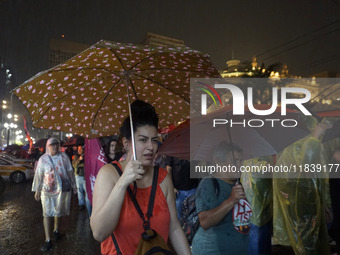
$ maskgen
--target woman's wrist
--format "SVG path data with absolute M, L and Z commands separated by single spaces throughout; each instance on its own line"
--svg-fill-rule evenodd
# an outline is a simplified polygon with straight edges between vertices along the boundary
M 117 186 L 119 189 L 126 190 L 127 188 L 130 184 L 126 182 L 124 178 L 122 177 L 120 177 L 117 182 L 116 181 L 115 187 Z

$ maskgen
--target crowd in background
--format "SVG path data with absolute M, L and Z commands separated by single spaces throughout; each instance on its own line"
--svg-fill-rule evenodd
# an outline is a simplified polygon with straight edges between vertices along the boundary
M 242 246 L 248 254 L 271 254 L 272 245 L 290 246 L 296 254 L 330 254 L 330 242 L 335 241 L 338 246 L 340 244 L 339 235 L 339 179 L 301 178 L 275 178 L 270 179 L 258 178 L 255 174 L 246 173 L 241 176 L 242 189 L 252 208 L 252 215 L 249 233 L 243 236 L 246 240 L 246 244 L 238 244 L 236 236 L 233 242 L 238 247 Z M 192 243 L 193 254 L 205 254 L 213 252 L 217 249 L 224 250 L 227 243 L 225 238 L 219 243 L 216 233 L 229 233 L 226 226 L 230 225 L 231 209 L 227 206 L 221 207 L 225 201 L 234 196 L 233 186 L 237 185 L 235 180 L 229 182 L 220 177 L 215 177 L 221 180 L 219 188 L 229 190 L 226 197 L 220 198 L 214 189 L 212 183 L 203 182 L 199 179 L 190 178 L 190 161 L 168 156 L 159 156 L 154 159 L 154 163 L 167 170 L 172 179 L 178 220 L 182 223 L 183 207 L 184 200 L 192 195 L 196 196 L 197 210 L 200 226 Z M 326 143 L 321 142 L 322 136 L 330 126 L 326 121 L 318 124 L 314 123 L 311 129 L 311 135 L 289 146 L 280 154 L 243 161 L 243 165 L 278 164 L 310 164 L 322 162 L 323 164 L 340 162 L 340 146 L 339 137 Z M 63 149 L 72 164 L 72 168 L 76 181 L 79 210 L 87 209 L 89 217 L 93 210 L 86 191 L 84 156 L 85 145 L 67 147 Z M 127 151 L 117 136 L 100 139 L 108 163 L 125 158 Z M 41 156 L 45 154 L 45 147 L 37 147 L 24 157 L 35 161 L 35 169 Z M 224 210 L 223 216 L 218 222 L 206 223 L 204 212 L 210 212 L 209 218 L 216 218 L 216 210 Z M 216 196 L 214 204 L 208 204 L 202 200 L 202 189 L 205 195 Z M 224 188 L 225 183 L 231 184 L 230 188 Z M 222 223 L 227 219 L 229 219 L 227 224 Z M 212 248 L 206 244 L 207 240 Z M 240 200 L 241 196 L 233 202 Z M 16 155 L 22 154 L 16 151 Z M 339 254 L 339 246 L 337 250 Z

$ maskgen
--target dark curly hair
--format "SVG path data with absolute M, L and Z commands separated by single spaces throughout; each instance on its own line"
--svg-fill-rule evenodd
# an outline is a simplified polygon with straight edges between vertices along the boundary
M 142 126 L 149 125 L 154 127 L 158 130 L 158 116 L 153 106 L 149 103 L 145 102 L 141 100 L 136 100 L 131 104 L 131 108 L 133 125 L 133 130 L 135 133 L 137 129 Z M 128 116 L 124 121 L 120 129 L 120 135 L 121 137 L 125 137 L 129 140 L 131 140 L 131 131 L 130 120 Z
M 116 138 L 111 138 L 104 146 L 104 152 L 107 156 L 108 155 L 110 154 L 110 148 L 111 142 L 115 141 L 118 145 L 118 139 Z M 118 149 L 116 147 L 115 152 L 117 152 L 116 150 Z

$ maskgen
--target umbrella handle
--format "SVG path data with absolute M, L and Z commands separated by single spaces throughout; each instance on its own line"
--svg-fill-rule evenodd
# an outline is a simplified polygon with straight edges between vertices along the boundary
M 129 91 L 128 81 L 128 77 L 126 75 L 126 83 L 127 91 L 128 103 L 129 115 L 131 131 L 132 148 L 133 152 L 133 156 L 134 160 L 137 160 L 136 151 L 134 135 L 133 128 L 132 114 L 131 107 Z
M 235 166 L 236 166 L 236 162 L 234 149 L 232 140 L 230 126 L 227 125 L 227 129 L 229 140 L 230 142 L 232 155 Z M 241 184 L 240 179 L 241 178 L 237 178 L 235 185 L 240 184 Z
M 233 159 L 233 161 L 236 167 L 236 162 L 234 149 L 231 135 L 230 126 L 227 125 L 227 129 L 229 140 L 231 146 L 231 150 Z M 239 183 L 239 178 L 237 179 L 238 181 Z
M 135 145 L 135 142 L 133 128 L 133 123 L 131 114 L 132 114 L 131 110 L 130 101 L 129 103 L 129 110 L 130 114 L 129 119 L 130 117 L 131 134 L 132 145 L 133 153 L 134 160 L 137 160 Z M 129 102 L 130 100 L 128 99 Z

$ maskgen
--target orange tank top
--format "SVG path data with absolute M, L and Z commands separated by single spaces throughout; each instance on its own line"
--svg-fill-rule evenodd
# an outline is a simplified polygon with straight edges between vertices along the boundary
M 142 234 L 144 231 L 143 226 L 143 222 L 127 192 L 126 191 L 121 211 L 119 222 L 114 232 L 113 232 L 123 255 L 133 255 L 136 249 Z M 170 220 L 170 214 L 167 202 L 159 184 L 163 181 L 167 174 L 165 169 L 160 168 L 158 177 L 156 195 L 153 210 L 153 215 L 150 219 L 150 227 L 159 233 L 166 242 L 168 240 L 168 236 Z M 151 191 L 151 186 L 144 188 L 137 188 L 136 198 L 145 216 L 148 208 L 149 199 Z M 110 235 L 108 238 L 101 243 L 101 253 L 104 255 L 116 255 L 117 253 L 111 237 Z M 120 162 L 115 162 L 120 168 L 121 168 Z

